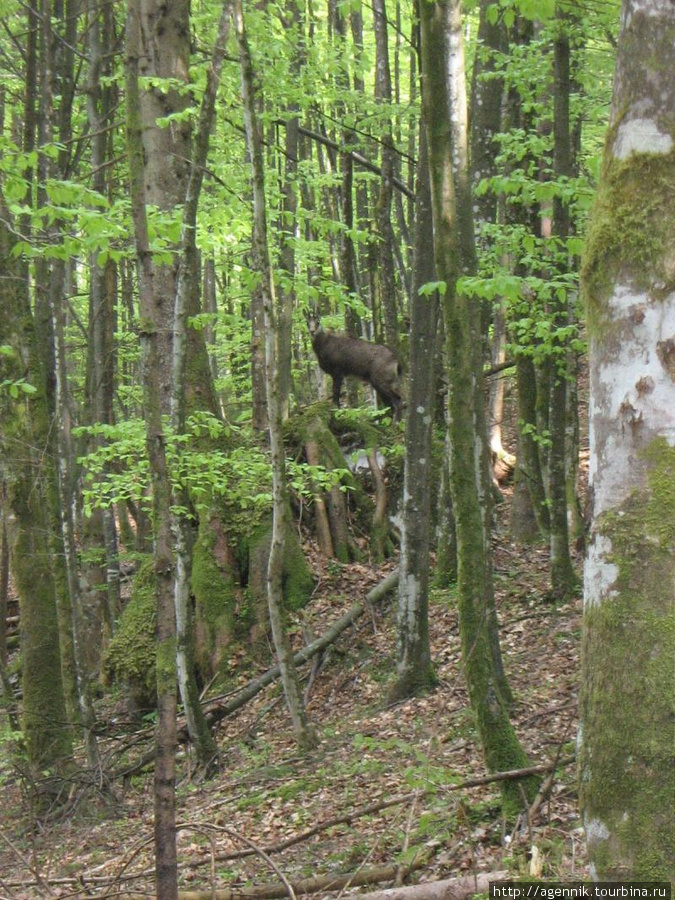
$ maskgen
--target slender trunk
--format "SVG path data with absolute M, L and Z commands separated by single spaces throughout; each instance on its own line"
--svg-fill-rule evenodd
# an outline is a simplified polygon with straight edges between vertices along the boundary
M 435 418 L 435 368 L 438 316 L 438 292 L 422 292 L 422 287 L 435 279 L 433 243 L 429 238 L 433 230 L 426 133 L 423 126 L 420 131 L 418 186 L 412 294 L 410 309 L 411 321 L 410 334 L 408 398 L 408 413 L 406 418 L 404 479 L 397 621 L 397 679 L 390 692 L 392 698 L 410 696 L 433 685 L 435 681 L 431 660 L 428 617 L 429 557 L 431 514 L 432 436 Z
M 452 459 L 449 430 L 446 415 L 447 403 L 444 404 L 445 438 L 438 501 L 438 524 L 436 537 L 437 549 L 437 559 L 434 577 L 435 584 L 440 587 L 448 587 L 456 582 L 457 576 L 457 534 L 450 487 L 451 478 L 450 467 Z
M 550 531 L 550 520 L 537 437 L 536 402 L 537 381 L 535 367 L 530 356 L 520 355 L 517 360 L 517 384 L 520 434 L 519 439 L 518 468 L 517 478 L 525 485 L 530 497 L 532 508 L 538 527 L 540 536 L 548 538 Z
M 551 446 L 549 459 L 550 545 L 551 590 L 554 598 L 564 601 L 575 588 L 577 583 L 570 555 L 567 498 L 567 467 L 566 463 L 567 419 L 568 352 L 562 352 L 554 365 L 550 398 L 550 420 Z M 558 30 L 554 44 L 555 89 L 554 98 L 554 172 L 559 179 L 572 177 L 572 153 L 569 112 L 570 80 L 570 49 L 567 25 L 563 20 L 564 13 L 557 11 Z M 555 196 L 553 208 L 553 234 L 563 244 L 557 252 L 562 256 L 570 228 L 569 207 L 561 197 Z M 555 325 L 564 332 L 569 323 L 569 305 L 566 297 L 556 300 L 557 308 L 554 319 Z
M 387 126 L 381 137 L 381 175 L 379 195 L 375 212 L 377 235 L 378 281 L 380 302 L 384 320 L 384 342 L 396 351 L 400 344 L 397 316 L 397 298 L 393 251 L 394 237 L 391 222 L 395 152 L 391 126 Z M 384 0 L 373 0 L 374 27 L 376 46 L 376 76 L 375 93 L 377 101 L 384 104 L 392 104 L 392 92 L 388 42 L 387 14 Z
M 9 539 L 7 524 L 7 488 L 5 480 L 0 483 L 0 665 L 7 666 L 7 621 L 8 609 L 10 564 Z
M 457 294 L 456 283 L 460 268 L 459 237 L 453 178 L 450 108 L 446 78 L 446 34 L 447 13 L 443 3 L 422 3 L 420 7 L 423 114 L 428 130 L 435 255 L 437 275 L 446 285 L 443 307 L 446 338 L 446 365 L 450 376 L 449 425 L 451 455 L 451 489 L 458 536 L 458 595 L 462 648 L 468 688 L 489 771 L 527 765 L 527 758 L 519 744 L 508 717 L 500 675 L 496 668 L 490 632 L 494 603 L 486 515 L 488 462 L 480 358 L 481 319 L 479 306 L 473 300 Z M 516 784 L 502 787 L 505 805 L 510 815 L 522 805 L 521 790 Z M 526 795 L 534 795 L 536 781 L 525 781 Z
M 148 111 L 142 112 L 139 88 L 139 57 L 146 40 L 141 37 L 144 27 L 140 8 L 131 0 L 128 8 L 126 81 L 127 103 L 127 132 L 132 210 L 139 270 L 139 311 L 143 327 L 140 333 L 142 360 L 142 377 L 147 451 L 151 477 L 154 532 L 154 568 L 157 614 L 157 697 L 158 715 L 155 738 L 154 821 L 156 888 L 157 900 L 178 900 L 175 798 L 175 767 L 177 699 L 176 694 L 176 628 L 173 589 L 174 585 L 171 531 L 171 486 L 166 459 L 166 442 L 162 418 L 162 399 L 169 399 L 171 388 L 171 374 L 166 362 L 159 364 L 165 343 L 159 339 L 161 312 L 155 292 L 158 287 L 148 235 L 145 161 L 142 133 Z
M 95 730 L 96 720 L 91 693 L 89 668 L 87 660 L 83 602 L 83 596 L 80 586 L 79 557 L 77 548 L 76 521 L 77 483 L 74 442 L 72 432 L 72 411 L 67 369 L 63 314 L 65 287 L 62 280 L 63 267 L 55 264 L 52 274 L 52 293 L 53 331 L 55 339 L 55 377 L 56 437 L 55 441 L 59 516 L 70 610 L 79 713 L 84 734 L 88 765 L 94 771 L 101 769 Z
M 230 24 L 231 6 L 226 3 L 222 9 L 219 30 L 200 111 L 198 130 L 195 139 L 183 213 L 181 244 L 181 257 L 175 295 L 173 377 L 171 396 L 172 427 L 177 435 L 185 433 L 187 366 L 189 337 L 187 319 L 190 311 L 196 304 L 191 297 L 197 285 L 197 248 L 196 243 L 197 213 L 215 108 L 215 102 Z M 195 677 L 194 646 L 190 597 L 190 584 L 192 568 L 193 530 L 189 515 L 190 499 L 185 489 L 174 487 L 172 525 L 176 558 L 174 595 L 176 608 L 176 643 L 178 684 L 189 731 L 200 765 L 209 770 L 217 754 L 217 746 L 210 732 L 201 707 Z
M 477 262 L 469 156 L 469 144 L 464 47 L 460 0 L 450 0 L 441 4 L 444 21 L 448 111 L 450 126 L 450 142 L 455 196 L 457 244 L 459 275 L 474 275 L 477 270 Z M 504 702 L 510 702 L 512 696 L 505 674 L 501 651 L 494 593 L 492 589 L 492 557 L 490 536 L 492 521 L 491 481 L 485 412 L 484 381 L 482 377 L 483 345 L 483 324 L 481 311 L 478 321 L 478 331 L 473 334 L 472 343 L 474 373 L 472 388 L 475 394 L 473 402 L 473 427 L 477 451 L 484 459 L 475 462 L 480 509 L 483 517 L 484 545 L 484 564 L 486 571 L 486 584 L 490 587 L 485 597 L 488 633 L 495 675 Z
M 297 236 L 297 190 L 299 131 L 298 103 L 290 103 L 285 131 L 285 170 L 282 191 L 283 198 L 279 228 L 282 237 L 279 258 L 279 266 L 286 273 L 288 285 L 294 285 L 295 273 L 295 243 Z M 281 288 L 278 303 L 279 356 L 278 360 L 280 397 L 283 420 L 289 415 L 289 399 L 292 383 L 291 375 L 292 353 L 292 319 L 295 300 L 294 289 Z M 295 37 L 296 44 L 292 51 L 291 73 L 300 83 L 306 56 L 303 33 L 304 26 L 302 6 L 292 0 L 287 4 L 284 25 Z
M 254 206 L 254 230 L 253 253 L 257 269 L 261 277 L 261 289 L 265 320 L 265 367 L 270 446 L 273 478 L 273 519 L 272 536 L 267 575 L 267 593 L 271 627 L 287 705 L 297 741 L 301 747 L 308 749 L 316 744 L 316 737 L 306 714 L 289 639 L 284 620 L 283 603 L 283 580 L 285 536 L 288 506 L 283 439 L 281 398 L 279 392 L 277 357 L 278 353 L 275 298 L 267 235 L 264 173 L 262 149 L 257 120 L 254 90 L 254 75 L 245 28 L 241 0 L 235 0 L 234 16 L 240 55 L 245 125 L 252 166 Z
M 96 253 L 92 252 L 89 259 L 90 277 L 88 365 L 88 402 L 90 423 L 113 425 L 117 275 L 116 267 L 111 259 L 100 265 Z M 89 0 L 87 6 L 89 71 L 87 89 L 87 116 L 91 141 L 92 188 L 107 199 L 110 191 L 110 171 L 106 164 L 111 145 L 106 129 L 117 100 L 116 89 L 102 83 L 102 79 L 110 77 L 112 69 L 111 57 L 104 54 L 103 48 L 111 46 L 113 41 L 113 20 L 110 6 L 97 0 Z M 119 557 L 116 520 L 112 503 L 105 508 L 94 512 L 84 529 L 83 540 L 85 547 L 102 545 L 105 563 L 83 563 L 83 581 L 93 596 L 89 602 L 95 604 L 101 583 L 106 585 L 106 602 L 103 613 L 105 624 L 104 643 L 112 634 L 121 609 Z M 91 440 L 94 449 L 105 447 L 105 438 L 98 433 Z
M 493 0 L 480 0 L 479 22 L 476 53 L 471 90 L 471 153 L 472 181 L 475 189 L 482 180 L 496 174 L 498 150 L 495 137 L 501 131 L 504 78 L 499 75 L 500 54 L 506 50 L 505 30 L 502 17 L 493 23 L 490 11 Z M 474 198 L 477 224 L 481 246 L 486 246 L 487 240 L 480 234 L 483 223 L 492 224 L 497 221 L 498 205 L 496 193 L 490 189 L 476 194 Z

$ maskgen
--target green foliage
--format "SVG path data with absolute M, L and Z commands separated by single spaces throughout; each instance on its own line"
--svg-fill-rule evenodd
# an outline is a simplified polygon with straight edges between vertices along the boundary
M 37 389 L 31 384 L 24 379 L 13 380 L 9 379 L 0 380 L 0 392 L 5 391 L 6 389 L 12 399 L 18 399 L 22 393 L 30 395 L 36 393 Z
M 251 536 L 264 516 L 271 508 L 271 471 L 268 457 L 259 446 L 255 435 L 243 427 L 228 425 L 205 411 L 189 417 L 186 434 L 167 436 L 167 458 L 175 486 L 186 490 L 196 511 L 208 510 L 215 501 L 224 500 L 231 533 L 244 539 Z M 105 442 L 79 459 L 85 470 L 83 495 L 85 515 L 90 515 L 95 508 L 106 508 L 129 500 L 150 508 L 149 495 L 150 475 L 145 449 L 145 423 L 140 419 L 128 419 L 112 426 L 100 424 L 75 430 L 78 435 L 101 436 Z M 338 485 L 349 472 L 341 469 L 332 470 L 289 459 L 287 465 L 291 490 L 299 497 L 310 499 L 317 485 L 324 491 Z

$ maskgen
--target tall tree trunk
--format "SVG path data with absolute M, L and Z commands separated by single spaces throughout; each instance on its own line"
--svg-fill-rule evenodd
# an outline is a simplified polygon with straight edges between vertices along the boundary
M 3 479 L 0 483 L 0 665 L 5 667 L 7 663 L 7 625 L 10 569 L 9 536 L 7 524 L 8 511 L 7 494 L 7 486 L 3 475 Z
M 188 371 L 187 367 L 189 338 L 188 315 L 197 307 L 198 253 L 196 244 L 197 214 L 215 109 L 216 97 L 229 30 L 231 12 L 230 3 L 225 3 L 222 10 L 218 33 L 200 111 L 198 130 L 195 137 L 183 214 L 180 263 L 175 297 L 173 376 L 171 395 L 172 426 L 176 434 L 185 433 Z M 177 676 L 189 732 L 201 766 L 210 770 L 217 755 L 217 746 L 211 734 L 200 704 L 195 675 L 192 617 L 190 606 L 190 584 L 192 568 L 193 528 L 188 511 L 191 505 L 187 490 L 176 486 L 172 522 L 176 552 L 175 588 Z M 210 367 L 200 373 L 202 378 L 210 381 Z M 199 357 L 205 362 L 202 352 Z
M 400 344 L 397 316 L 397 300 L 393 251 L 394 237 L 391 221 L 395 152 L 391 127 L 387 125 L 381 137 L 381 172 L 380 189 L 375 213 L 377 234 L 377 264 L 379 296 L 384 320 L 384 340 L 395 352 Z M 385 0 L 374 0 L 373 9 L 376 50 L 376 73 L 375 96 L 380 103 L 392 104 L 392 90 L 389 57 L 387 20 Z
M 527 765 L 527 758 L 520 746 L 510 723 L 490 640 L 490 618 L 494 603 L 486 515 L 488 472 L 488 461 L 482 386 L 481 333 L 480 309 L 474 301 L 456 293 L 456 283 L 459 272 L 459 236 L 453 179 L 450 107 L 447 84 L 446 37 L 448 14 L 444 3 L 422 3 L 420 7 L 423 116 L 428 130 L 435 255 L 437 275 L 446 285 L 443 307 L 446 338 L 446 364 L 450 378 L 449 425 L 451 452 L 451 490 L 458 536 L 458 592 L 461 638 L 468 689 L 476 718 L 487 766 L 490 771 Z M 510 784 L 503 787 L 504 802 L 509 815 L 522 806 L 522 796 L 518 785 Z M 536 780 L 524 784 L 526 795 L 532 795 L 536 788 Z
M 518 461 L 516 471 L 516 486 L 521 485 L 528 494 L 540 537 L 548 538 L 550 530 L 550 517 L 537 438 L 536 399 L 537 384 L 536 371 L 532 357 L 522 354 L 517 357 L 517 368 L 516 372 L 519 419 Z M 512 515 L 512 530 L 515 538 L 521 540 L 528 540 L 533 536 L 527 523 L 529 515 L 526 509 L 523 521 Z
M 458 275 L 476 275 L 477 263 L 470 168 L 465 62 L 460 0 L 450 0 L 441 4 L 444 17 L 444 29 L 446 49 L 447 94 L 453 176 L 455 191 L 455 226 L 457 231 Z M 487 625 L 495 675 L 503 700 L 510 703 L 511 693 L 505 674 L 501 652 L 495 600 L 492 588 L 492 563 L 490 533 L 492 522 L 491 481 L 485 412 L 484 385 L 482 374 L 483 344 L 483 327 L 481 318 L 479 332 L 475 334 L 473 347 L 475 371 L 473 386 L 475 394 L 473 428 L 478 447 L 483 447 L 484 462 L 477 465 L 476 476 L 483 481 L 478 486 L 485 539 L 484 550 L 484 563 L 487 573 L 486 579 L 489 589 L 486 599 Z M 452 442 L 452 424 L 449 430 Z
M 77 546 L 76 523 L 77 482 L 74 441 L 72 431 L 72 406 L 66 360 L 64 321 L 65 286 L 58 276 L 63 273 L 63 267 L 56 265 L 52 273 L 52 290 L 53 332 L 55 340 L 55 440 L 58 504 L 68 595 L 70 601 L 71 621 L 80 723 L 83 727 L 88 765 L 94 771 L 101 769 L 96 736 L 96 720 L 90 684 L 91 675 L 87 659 L 83 601 L 83 594 L 80 588 L 79 556 Z
M 50 490 L 53 483 L 52 458 L 44 449 L 48 447 L 51 421 L 46 398 L 46 370 L 40 356 L 29 300 L 27 267 L 13 253 L 15 240 L 7 225 L 12 220 L 9 211 L 0 202 L 0 274 L 3 284 L 3 314 L 0 318 L 0 344 L 11 348 L 11 353 L 0 356 L 0 378 L 11 383 L 25 382 L 35 389 L 34 393 L 21 393 L 14 399 L 9 391 L 2 392 L 2 429 L 0 433 L 2 468 L 12 520 L 9 528 L 12 573 L 20 604 L 23 710 L 22 722 L 29 763 L 40 773 L 61 767 L 72 754 L 72 735 L 67 715 L 62 676 L 55 584 L 51 565 L 50 512 L 52 505 Z
M 435 418 L 436 350 L 439 302 L 437 290 L 422 292 L 422 288 L 434 280 L 435 272 L 432 235 L 433 231 L 426 134 L 423 126 L 420 135 L 414 266 L 410 313 L 411 319 L 409 354 L 408 411 L 406 419 L 401 551 L 400 555 L 397 622 L 397 678 L 390 692 L 392 698 L 408 697 L 435 684 L 429 639 L 428 606 L 432 457 L 431 448 Z
M 166 335 L 161 332 L 165 318 L 156 291 L 161 291 L 165 278 L 157 278 L 150 248 L 146 210 L 150 199 L 145 187 L 151 180 L 146 177 L 145 167 L 158 157 L 145 154 L 142 136 L 156 121 L 147 104 L 142 106 L 139 88 L 140 60 L 146 47 L 156 39 L 147 16 L 149 9 L 141 10 L 140 2 L 131 0 L 128 10 L 126 83 L 127 101 L 127 132 L 132 210 L 139 270 L 139 313 L 143 324 L 140 334 L 142 358 L 142 375 L 146 444 L 151 476 L 154 532 L 154 567 L 157 619 L 157 696 L 158 716 L 155 739 L 154 821 L 156 890 L 157 900 L 178 900 L 175 803 L 175 764 L 177 700 L 176 693 L 176 627 L 173 589 L 174 573 L 171 531 L 171 485 L 166 458 L 166 438 L 162 419 L 163 405 L 170 398 L 172 353 L 167 361 L 161 357 L 166 351 Z M 168 16 L 173 11 L 165 8 Z
M 268 428 L 268 414 L 265 387 L 265 334 L 264 311 L 260 287 L 256 286 L 252 291 L 251 302 L 251 369 L 252 391 L 252 424 L 255 429 L 262 432 Z
M 675 104 L 675 7 L 667 0 L 624 0 L 611 116 L 605 150 L 603 172 L 589 229 L 581 281 L 588 311 L 590 386 L 590 488 L 592 520 L 585 570 L 579 746 L 579 790 L 592 876 L 600 881 L 672 881 L 675 877 L 674 833 L 675 717 L 672 688 L 675 681 L 675 496 L 672 485 L 675 466 L 675 300 L 672 235 L 675 228 L 675 134 L 672 127 Z
M 283 583 L 284 553 L 289 505 L 286 481 L 281 399 L 279 391 L 278 350 L 275 295 L 267 235 L 265 190 L 262 146 L 257 122 L 253 70 L 244 22 L 241 0 L 235 0 L 234 13 L 242 75 L 242 93 L 247 141 L 252 165 L 254 208 L 254 229 L 253 252 L 256 268 L 261 277 L 261 288 L 265 320 L 265 361 L 266 389 L 273 482 L 273 528 L 267 575 L 267 593 L 271 628 L 287 705 L 297 741 L 302 748 L 308 749 L 316 744 L 316 737 L 306 714 L 289 639 L 284 620 Z
M 295 285 L 295 244 L 297 237 L 297 218 L 298 192 L 299 108 L 297 102 L 292 102 L 289 108 L 285 131 L 285 169 L 282 190 L 283 198 L 279 228 L 282 235 L 279 262 L 280 268 L 287 273 L 287 285 Z M 292 382 L 291 374 L 292 354 L 292 321 L 295 296 L 293 288 L 281 288 L 278 302 L 279 358 L 280 398 L 283 420 L 289 415 L 289 400 Z M 306 50 L 304 44 L 304 22 L 303 7 L 294 0 L 289 1 L 283 19 L 285 28 L 294 35 L 295 45 L 292 50 L 291 71 L 300 82 L 306 58 Z
M 496 163 L 498 148 L 495 138 L 501 130 L 504 87 L 504 78 L 499 75 L 499 55 L 506 50 L 506 37 L 502 16 L 494 22 L 489 11 L 492 6 L 492 0 L 480 0 L 477 45 L 471 90 L 471 135 L 471 153 L 472 181 L 475 189 L 480 182 L 496 173 Z M 488 190 L 475 195 L 476 224 L 479 230 L 483 223 L 493 224 L 497 221 L 498 200 L 494 191 Z
M 551 447 L 549 456 L 550 552 L 551 591 L 554 598 L 564 601 L 574 589 L 577 583 L 570 555 L 568 520 L 566 451 L 567 443 L 567 415 L 568 354 L 564 349 L 553 365 L 550 399 L 550 419 Z M 571 178 L 573 172 L 569 109 L 570 87 L 570 49 L 568 27 L 563 18 L 565 14 L 558 11 L 556 20 L 558 28 L 554 45 L 554 139 L 553 168 L 556 177 L 562 180 Z M 558 253 L 563 256 L 570 228 L 569 205 L 558 195 L 553 200 L 553 234 L 561 243 Z M 566 297 L 554 300 L 557 305 L 554 321 L 557 327 L 563 331 L 569 323 L 569 303 Z

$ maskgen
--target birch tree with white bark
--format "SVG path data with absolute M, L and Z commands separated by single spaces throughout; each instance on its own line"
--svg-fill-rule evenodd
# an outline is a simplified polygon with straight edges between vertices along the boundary
M 663 881 L 674 878 L 675 790 L 673 685 L 675 681 L 675 271 L 673 232 L 675 225 L 675 5 L 669 0 L 624 0 L 611 116 L 600 188 L 592 218 L 583 273 L 583 286 L 588 312 L 590 347 L 590 490 L 592 501 L 592 522 L 585 569 L 581 717 L 579 740 L 580 797 L 592 874 L 599 880 Z

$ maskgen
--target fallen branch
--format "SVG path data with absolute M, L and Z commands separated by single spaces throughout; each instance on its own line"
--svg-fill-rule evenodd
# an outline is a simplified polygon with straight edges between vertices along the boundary
M 570 765 L 576 758 L 572 756 L 551 763 L 475 777 L 456 784 L 445 785 L 425 791 L 416 790 L 402 794 L 396 795 L 355 808 L 349 812 L 322 820 L 310 828 L 274 844 L 266 845 L 263 849 L 268 853 L 278 853 L 312 838 L 321 832 L 339 825 L 350 825 L 357 820 L 395 806 L 409 803 L 436 793 L 454 792 L 503 780 L 518 779 L 534 774 L 552 772 L 559 767 Z M 253 855 L 253 850 L 240 850 L 218 854 L 216 862 L 225 862 Z
M 367 594 L 365 602 L 357 604 L 337 621 L 333 625 L 325 634 L 303 648 L 294 655 L 294 664 L 299 665 L 307 661 L 332 643 L 363 614 L 368 605 L 377 602 L 398 584 L 398 568 L 387 576 Z M 206 712 L 206 720 L 211 727 L 241 708 L 258 693 L 281 676 L 279 666 L 275 665 L 260 676 L 249 683 L 228 703 Z
M 343 824 L 350 825 L 359 818 L 439 792 L 453 792 L 504 780 L 521 778 L 529 775 L 550 772 L 571 764 L 576 758 L 571 756 L 550 763 L 480 776 L 450 785 L 445 785 L 422 792 L 417 790 L 357 807 L 350 812 L 323 820 L 311 828 L 276 843 L 264 846 L 262 850 L 267 854 L 279 853 L 328 829 Z M 111 878 L 84 873 L 76 879 L 52 879 L 49 884 L 58 886 L 87 885 L 90 889 L 94 886 L 111 885 Z M 255 849 L 245 849 L 217 854 L 215 858 L 216 862 L 226 862 L 255 855 Z M 114 882 L 152 877 L 153 870 L 122 875 L 118 873 Z M 253 895 L 237 892 L 227 894 L 217 891 L 217 900 L 235 900 Z M 147 900 L 147 894 L 125 893 L 116 896 L 117 900 Z M 181 894 L 180 900 L 196 900 L 207 895 L 203 891 Z M 385 876 L 377 879 L 371 873 L 369 881 L 350 881 L 355 885 L 388 880 Z M 198 868 L 204 863 L 200 861 L 180 865 L 181 870 Z M 297 893 L 311 892 L 305 888 L 298 888 L 299 882 L 291 882 Z M 426 864 L 427 859 L 416 861 L 412 868 L 416 869 Z M 387 871 L 393 871 L 392 881 L 400 867 L 385 867 Z M 9 886 L 25 886 L 24 882 L 17 883 L 11 882 Z M 495 880 L 500 873 L 494 873 L 491 877 Z M 382 866 L 368 872 L 381 871 Z
M 349 627 L 373 604 L 379 601 L 397 586 L 399 577 L 398 568 L 390 573 L 367 594 L 364 603 L 358 603 L 333 624 L 325 634 L 304 647 L 294 655 L 295 664 L 299 665 L 309 660 L 332 643 Z M 261 691 L 280 677 L 280 667 L 275 665 L 238 691 L 230 701 L 205 710 L 205 717 L 207 724 L 211 728 L 244 706 Z M 134 763 L 110 774 L 111 780 L 127 777 L 140 771 L 155 761 L 153 749 Z M 190 739 L 185 725 L 178 728 L 177 739 L 179 743 L 187 743 Z
M 508 873 L 503 871 L 457 877 L 435 882 L 425 882 L 421 884 L 377 891 L 360 895 L 358 900 L 462 900 L 476 893 L 488 893 L 490 882 L 502 880 L 508 877 Z
M 332 874 L 316 876 L 305 879 L 294 879 L 289 882 L 295 894 L 310 894 L 325 891 L 335 891 L 350 887 L 382 883 L 393 879 L 399 867 L 395 864 L 362 869 L 358 872 L 346 874 Z M 288 896 L 286 888 L 278 882 L 273 882 L 250 887 L 226 888 L 213 891 L 209 889 L 179 892 L 179 900 L 271 900 Z M 406 866 L 406 876 L 428 864 L 430 857 L 426 854 Z M 148 893 L 133 893 L 115 894 L 115 900 L 148 900 Z

